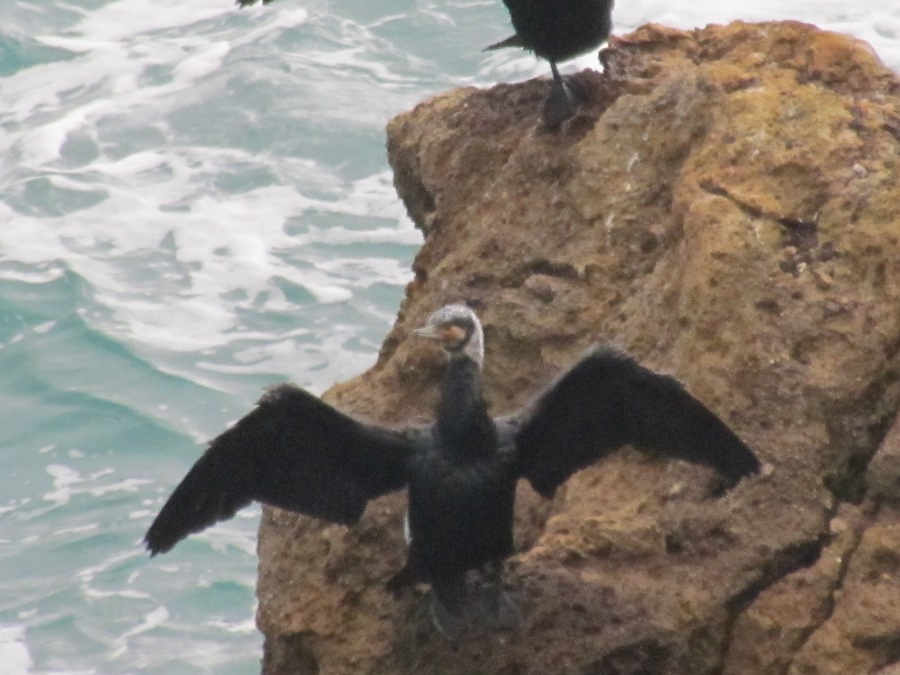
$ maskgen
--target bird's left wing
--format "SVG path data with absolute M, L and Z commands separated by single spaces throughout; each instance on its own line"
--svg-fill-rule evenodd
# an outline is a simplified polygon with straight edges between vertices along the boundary
M 342 413 L 313 395 L 295 386 L 284 384 L 269 390 L 253 410 L 212 441 L 207 449 L 170 496 L 145 536 L 146 547 L 154 554 L 168 551 L 182 539 L 219 521 L 228 519 L 253 500 L 338 523 L 351 524 L 359 519 L 369 500 L 406 485 L 406 459 L 414 450 L 421 433 L 416 430 L 394 431 L 360 422 Z
M 724 475 L 730 486 L 746 475 L 758 472 L 760 465 L 754 453 L 719 418 L 685 390 L 677 380 L 646 369 L 622 352 L 610 347 L 595 347 L 533 402 L 518 421 L 513 443 L 519 455 L 521 475 L 529 480 L 536 491 L 548 497 L 573 474 L 620 446 L 631 444 L 638 448 L 713 467 Z

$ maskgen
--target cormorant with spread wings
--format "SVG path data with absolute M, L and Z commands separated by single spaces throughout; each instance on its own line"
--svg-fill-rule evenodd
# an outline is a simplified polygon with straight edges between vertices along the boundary
M 255 409 L 213 440 L 169 498 L 145 535 L 146 547 L 154 554 L 167 552 L 185 537 L 231 517 L 253 500 L 347 526 L 357 522 L 371 499 L 406 487 L 409 493 L 408 526 L 410 537 L 407 568 L 411 577 L 432 585 L 432 619 L 442 633 L 454 640 L 465 626 L 467 570 L 488 569 L 487 607 L 499 624 L 515 623 L 519 615 L 500 589 L 502 561 L 513 553 L 513 515 L 516 482 L 522 477 L 547 498 L 573 474 L 625 444 L 711 467 L 722 474 L 729 487 L 760 469 L 755 454 L 716 416 L 672 378 L 652 372 L 612 347 L 595 347 L 517 414 L 495 419 L 489 416 L 480 381 L 484 351 L 482 326 L 472 309 L 458 304 L 438 309 L 416 335 L 437 340 L 449 356 L 433 426 L 395 430 L 363 422 L 341 412 L 300 388 L 285 383 L 269 390 Z

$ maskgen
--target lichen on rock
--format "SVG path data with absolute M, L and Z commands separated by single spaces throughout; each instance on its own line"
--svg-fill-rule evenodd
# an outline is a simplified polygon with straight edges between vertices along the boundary
M 709 498 L 707 470 L 624 451 L 576 475 L 551 504 L 522 487 L 519 498 L 519 553 L 509 562 L 509 591 L 526 615 L 522 635 L 486 632 L 452 648 L 431 629 L 420 592 L 393 599 L 383 585 L 402 564 L 403 494 L 374 501 L 358 526 L 345 529 L 267 508 L 260 531 L 259 625 L 266 637 L 265 673 L 650 673 L 654 674 L 869 672 L 900 660 L 897 443 L 883 445 L 900 403 L 900 83 L 863 42 L 794 22 L 755 24 L 737 23 L 689 31 L 646 25 L 602 53 L 607 72 L 585 71 L 574 76 L 588 101 L 557 133 L 540 129 L 538 116 L 548 81 L 458 90 L 433 98 L 390 122 L 387 145 L 398 193 L 426 238 L 397 321 L 372 370 L 327 392 L 328 401 L 374 420 L 399 424 L 429 419 L 442 366 L 436 353 L 405 338 L 435 307 L 462 300 L 479 310 L 486 329 L 486 390 L 496 414 L 520 406 L 594 341 L 609 341 L 624 347 L 649 367 L 672 373 L 754 447 L 771 468 L 720 499 Z

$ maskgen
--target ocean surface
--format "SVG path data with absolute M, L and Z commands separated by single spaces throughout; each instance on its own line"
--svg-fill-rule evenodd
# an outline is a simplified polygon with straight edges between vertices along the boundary
M 511 32 L 501 0 L 279 0 L 267 7 L 238 10 L 227 0 L 1 0 L 0 5 L 0 576 L 0 674 L 258 673 L 262 639 L 254 627 L 257 507 L 151 561 L 139 543 L 157 509 L 211 437 L 248 410 L 268 383 L 289 379 L 318 392 L 367 368 L 394 319 L 420 239 L 393 190 L 384 150 L 384 126 L 391 117 L 430 95 L 458 86 L 520 80 L 547 73 L 547 66 L 520 52 L 480 52 Z M 889 66 L 900 72 L 900 2 L 890 0 L 758 0 L 750 4 L 704 0 L 620 0 L 613 17 L 619 34 L 650 20 L 687 28 L 734 19 L 799 19 L 867 39 Z M 597 65 L 594 54 L 564 67 L 564 71 Z

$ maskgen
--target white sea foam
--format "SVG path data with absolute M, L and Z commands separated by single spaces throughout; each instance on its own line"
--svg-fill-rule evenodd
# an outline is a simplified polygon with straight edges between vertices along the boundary
M 236 548 L 251 556 L 255 556 L 257 548 L 256 534 L 254 530 L 240 529 L 224 524 L 217 525 L 196 536 L 199 540 L 206 541 L 215 551 L 226 552 L 231 548 Z M 258 515 L 258 512 L 253 515 Z
M 223 630 L 228 633 L 233 633 L 248 634 L 257 631 L 255 619 L 250 618 L 239 622 L 228 622 L 220 620 L 215 620 L 206 623 L 211 627 Z
M 33 327 L 32 329 L 34 332 L 39 334 L 48 332 L 57 325 L 57 321 L 48 321 Z
M 104 591 L 89 587 L 85 587 L 84 592 L 85 598 L 92 600 L 100 600 L 112 598 L 122 598 L 132 600 L 149 600 L 153 597 L 148 593 L 130 590 Z
M 128 478 L 112 483 L 97 485 L 93 484 L 97 479 L 115 473 L 111 467 L 85 475 L 70 467 L 58 464 L 51 464 L 46 467 L 46 472 L 53 477 L 54 490 L 43 495 L 43 500 L 53 503 L 57 506 L 67 505 L 75 495 L 88 495 L 95 498 L 118 492 L 130 493 L 139 492 L 141 486 L 154 482 L 148 479 Z M 77 485 L 82 485 L 82 487 L 73 487 Z
M 340 274 L 334 274 L 319 261 L 313 268 L 299 268 L 278 258 L 277 251 L 301 250 L 310 243 L 385 243 L 414 247 L 421 238 L 405 220 L 400 206 L 388 196 L 389 184 L 384 174 L 356 182 L 342 203 L 306 198 L 290 187 L 272 186 L 220 198 L 199 196 L 187 212 L 161 217 L 157 204 L 177 203 L 193 193 L 188 158 L 147 151 L 118 162 L 99 163 L 90 168 L 92 176 L 103 175 L 107 197 L 98 204 L 68 216 L 64 224 L 37 218 L 18 218 L 10 222 L 6 235 L 11 255 L 21 260 L 39 264 L 53 258 L 65 258 L 74 270 L 91 281 L 98 301 L 116 309 L 115 322 L 105 328 L 154 347 L 179 351 L 199 350 L 222 344 L 228 339 L 224 334 L 239 323 L 236 313 L 244 302 L 223 303 L 223 296 L 235 290 L 252 299 L 261 292 L 270 291 L 273 277 L 283 277 L 307 289 L 317 301 L 325 303 L 343 302 L 353 298 L 353 289 Z M 160 243 L 171 247 L 172 265 L 183 265 L 175 274 L 189 284 L 188 290 L 148 297 L 136 291 L 138 279 L 123 288 L 122 259 L 159 249 Z M 398 225 L 364 232 L 312 228 L 306 235 L 288 236 L 283 222 L 311 211 L 330 212 L 352 216 L 392 217 Z M 409 272 L 392 261 L 369 281 L 403 285 Z M 115 187 L 119 181 L 146 183 L 143 177 L 163 166 L 167 172 L 163 182 L 142 185 L 139 190 Z M 220 160 L 247 160 L 239 153 L 197 152 L 197 165 Z M 55 177 L 56 186 L 73 187 L 71 175 Z M 105 249 L 101 255 L 95 249 L 101 241 Z M 126 220 L 118 214 L 130 213 Z
M 34 266 L 27 269 L 5 268 L 0 268 L 0 279 L 7 281 L 15 281 L 33 284 L 41 284 L 50 283 L 59 279 L 64 275 L 64 270 L 59 267 L 52 264 Z M 4 209 L 4 205 L 0 204 L 0 222 L 3 222 L 2 213 Z
M 92 523 L 89 524 L 78 526 L 62 528 L 53 532 L 53 536 L 56 536 L 68 534 L 77 534 L 96 531 L 100 528 L 99 523 Z
M 241 14 L 247 24 L 228 30 L 204 23 L 232 10 L 204 1 L 155 2 L 153 9 L 133 0 L 121 0 L 85 14 L 62 35 L 42 35 L 43 44 L 80 53 L 74 62 L 65 61 L 21 71 L 0 82 L 0 95 L 11 103 L 0 114 L 24 127 L 23 133 L 10 135 L 0 145 L 17 159 L 17 175 L 41 172 L 52 189 L 87 195 L 94 203 L 68 213 L 63 221 L 15 212 L 3 205 L 4 244 L 10 258 L 34 264 L 65 258 L 68 266 L 91 283 L 97 302 L 115 311 L 102 329 L 151 348 L 190 352 L 227 344 L 226 332 L 240 326 L 239 312 L 260 293 L 273 293 L 271 281 L 278 276 L 304 287 L 318 303 L 343 303 L 354 298 L 353 288 L 339 276 L 282 262 L 272 251 L 303 249 L 304 239 L 285 235 L 284 222 L 312 211 L 370 217 L 390 212 L 398 224 L 393 233 L 385 229 L 379 236 L 382 242 L 414 247 L 419 241 L 396 201 L 384 173 L 349 184 L 345 192 L 338 180 L 330 183 L 344 193 L 327 199 L 308 197 L 291 185 L 271 185 L 235 194 L 211 194 L 202 188 L 231 166 L 262 167 L 290 176 L 302 175 L 301 185 L 324 188 L 321 164 L 302 158 L 287 157 L 282 161 L 237 149 L 206 146 L 158 147 L 116 157 L 101 153 L 88 163 L 72 168 L 61 161 L 67 143 L 78 136 L 101 144 L 105 127 L 125 119 L 137 130 L 143 125 L 171 137 L 166 112 L 176 112 L 221 89 L 223 65 L 235 47 L 263 43 L 308 21 L 306 9 Z M 121 266 L 124 259 L 143 257 L 162 245 L 171 247 L 172 271 L 161 273 L 164 280 L 182 282 L 178 290 L 150 298 L 141 290 L 147 282 Z M 149 85 L 141 81 L 148 69 L 168 69 L 166 76 Z M 409 272 L 394 267 L 384 282 L 401 286 Z M 339 64 L 381 68 L 359 53 Z M 248 300 L 222 301 L 233 292 Z M 297 310 L 289 302 L 275 310 Z
M 20 626 L 0 626 L 0 663 L 2 663 L 3 672 L 7 675 L 27 675 L 31 670 L 33 662 L 25 642 L 25 628 Z
M 147 614 L 141 624 L 124 633 L 122 637 L 126 639 L 153 629 L 160 625 L 168 619 L 170 613 L 163 607 L 158 607 Z

